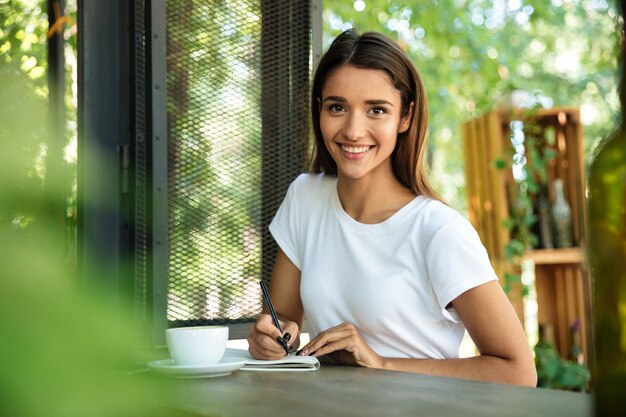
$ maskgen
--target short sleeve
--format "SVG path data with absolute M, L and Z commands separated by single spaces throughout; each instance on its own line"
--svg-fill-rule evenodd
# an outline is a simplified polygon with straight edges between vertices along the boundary
M 301 270 L 301 257 L 297 238 L 298 234 L 298 208 L 297 206 L 298 200 L 295 195 L 297 179 L 289 187 L 286 195 L 277 212 L 269 226 L 269 230 L 280 248 L 295 266 Z
M 444 317 L 455 322 L 461 321 L 453 308 L 446 309 L 450 302 L 460 295 L 468 290 L 493 280 L 498 279 L 490 263 L 487 252 L 474 228 L 467 220 L 459 216 L 442 227 L 433 237 L 426 252 L 426 259 L 428 274 L 440 308 Z

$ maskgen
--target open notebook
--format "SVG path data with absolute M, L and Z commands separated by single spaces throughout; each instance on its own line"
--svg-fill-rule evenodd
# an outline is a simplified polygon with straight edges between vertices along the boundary
M 239 370 L 246 371 L 317 371 L 320 367 L 320 363 L 316 356 L 297 356 L 293 354 L 284 357 L 278 360 L 258 360 L 251 357 L 247 350 L 230 348 L 227 348 L 225 354 L 229 357 L 246 359 L 246 364 Z

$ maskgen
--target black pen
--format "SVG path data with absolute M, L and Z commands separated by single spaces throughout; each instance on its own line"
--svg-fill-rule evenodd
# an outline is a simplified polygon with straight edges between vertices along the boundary
M 271 300 L 267 286 L 264 281 L 261 281 L 260 284 L 262 291 L 264 301 L 268 308 L 274 324 L 276 328 L 280 331 L 282 336 L 283 331 L 275 311 Z M 276 340 L 283 348 L 285 350 L 286 354 L 290 354 L 289 348 L 287 344 L 283 338 L 279 336 Z

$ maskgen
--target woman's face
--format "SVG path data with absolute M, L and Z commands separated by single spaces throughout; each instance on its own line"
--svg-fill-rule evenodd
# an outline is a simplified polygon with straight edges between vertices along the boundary
M 325 145 L 336 163 L 339 178 L 356 179 L 377 175 L 392 175 L 391 155 L 395 147 L 398 134 L 407 130 L 410 122 L 410 113 L 402 119 L 401 94 L 392 84 L 387 74 L 383 70 L 363 69 L 348 65 L 343 65 L 330 74 L 323 87 L 320 102 L 320 126 Z

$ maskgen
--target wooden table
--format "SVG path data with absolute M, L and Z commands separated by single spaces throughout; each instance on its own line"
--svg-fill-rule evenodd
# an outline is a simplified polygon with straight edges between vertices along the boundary
M 239 371 L 229 376 L 205 379 L 164 380 L 174 395 L 176 407 L 202 415 L 229 417 L 263 416 L 324 417 L 410 416 L 507 417 L 511 416 L 528 417 L 537 416 L 592 417 L 592 398 L 590 394 L 577 393 L 537 388 L 525 388 L 506 385 L 429 376 L 416 374 L 323 364 L 318 372 L 261 372 Z

